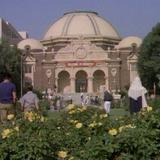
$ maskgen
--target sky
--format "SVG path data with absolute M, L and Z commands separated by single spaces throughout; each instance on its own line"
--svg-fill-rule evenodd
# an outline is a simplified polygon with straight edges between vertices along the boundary
M 160 22 L 160 0 L 0 0 L 0 17 L 3 18 L 9 22 L 19 31 L 27 31 L 31 38 L 39 39 L 43 39 L 44 34 L 53 23 L 61 17 L 62 17 L 65 12 L 79 10 L 86 11 L 93 11 L 98 12 L 99 15 L 111 23 L 117 30 L 121 37 L 133 36 L 137 36 L 143 38 L 147 35 L 158 22 Z

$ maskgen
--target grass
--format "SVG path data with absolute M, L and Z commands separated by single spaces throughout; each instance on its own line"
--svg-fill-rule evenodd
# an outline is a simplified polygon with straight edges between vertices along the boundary
M 129 112 L 122 108 L 111 108 L 111 110 L 110 115 L 114 117 L 127 116 L 129 115 Z M 56 120 L 60 119 L 61 115 L 61 113 L 62 115 L 64 111 L 65 112 L 63 108 L 62 110 L 58 111 L 48 111 L 48 113 L 47 114 L 50 119 L 56 119 Z M 102 109 L 104 108 L 97 106 Z
M 124 116 L 129 115 L 129 112 L 121 108 L 113 108 L 112 110 L 111 108 L 111 112 L 110 115 L 115 116 Z

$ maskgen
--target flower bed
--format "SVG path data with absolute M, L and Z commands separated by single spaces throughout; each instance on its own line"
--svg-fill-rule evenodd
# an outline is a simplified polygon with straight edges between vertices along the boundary
M 102 160 L 106 159 L 113 160 L 118 160 L 122 159 L 126 160 L 139 159 L 143 160 L 158 159 L 160 152 L 160 147 L 159 143 L 160 139 L 160 121 L 159 110 L 151 111 L 151 108 L 131 117 L 129 116 L 117 117 L 109 116 L 99 109 L 94 107 L 80 107 L 72 105 L 69 105 L 66 111 L 56 114 L 61 114 L 57 120 L 52 118 L 44 117 L 36 113 L 29 112 L 15 117 L 9 114 L 7 124 L 1 125 L 0 130 L 1 134 L 0 139 L 0 159 L 6 160 L 10 159 L 19 160 L 51 160 L 49 159 L 56 160 L 60 159 L 71 160 Z

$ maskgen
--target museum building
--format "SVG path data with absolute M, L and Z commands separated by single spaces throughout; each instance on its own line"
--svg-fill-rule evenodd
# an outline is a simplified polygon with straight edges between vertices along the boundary
M 56 92 L 65 94 L 66 93 L 73 93 L 84 92 L 91 93 L 102 92 L 105 86 L 113 92 L 119 91 L 126 86 L 129 86 L 132 81 L 137 74 L 137 67 L 136 67 L 139 49 L 142 41 L 139 37 L 132 36 L 121 38 L 117 30 L 113 27 L 111 23 L 99 16 L 97 12 L 83 11 L 75 11 L 66 13 L 49 27 L 41 41 L 30 38 L 22 40 L 18 44 L 18 48 L 22 50 L 23 55 L 24 83 L 32 83 L 34 87 L 43 90 L 54 90 L 56 87 Z

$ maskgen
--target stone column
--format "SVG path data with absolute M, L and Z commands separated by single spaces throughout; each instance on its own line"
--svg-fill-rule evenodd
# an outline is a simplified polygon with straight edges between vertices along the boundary
M 59 86 L 58 85 L 58 78 L 56 76 L 55 81 L 55 86 L 57 87 L 55 92 L 57 93 L 58 91 Z
M 88 77 L 88 93 L 93 93 L 93 77 Z
M 75 93 L 75 77 L 71 77 L 70 80 L 71 92 L 71 93 Z
M 105 77 L 105 86 L 108 91 L 109 88 L 109 81 L 108 77 Z

